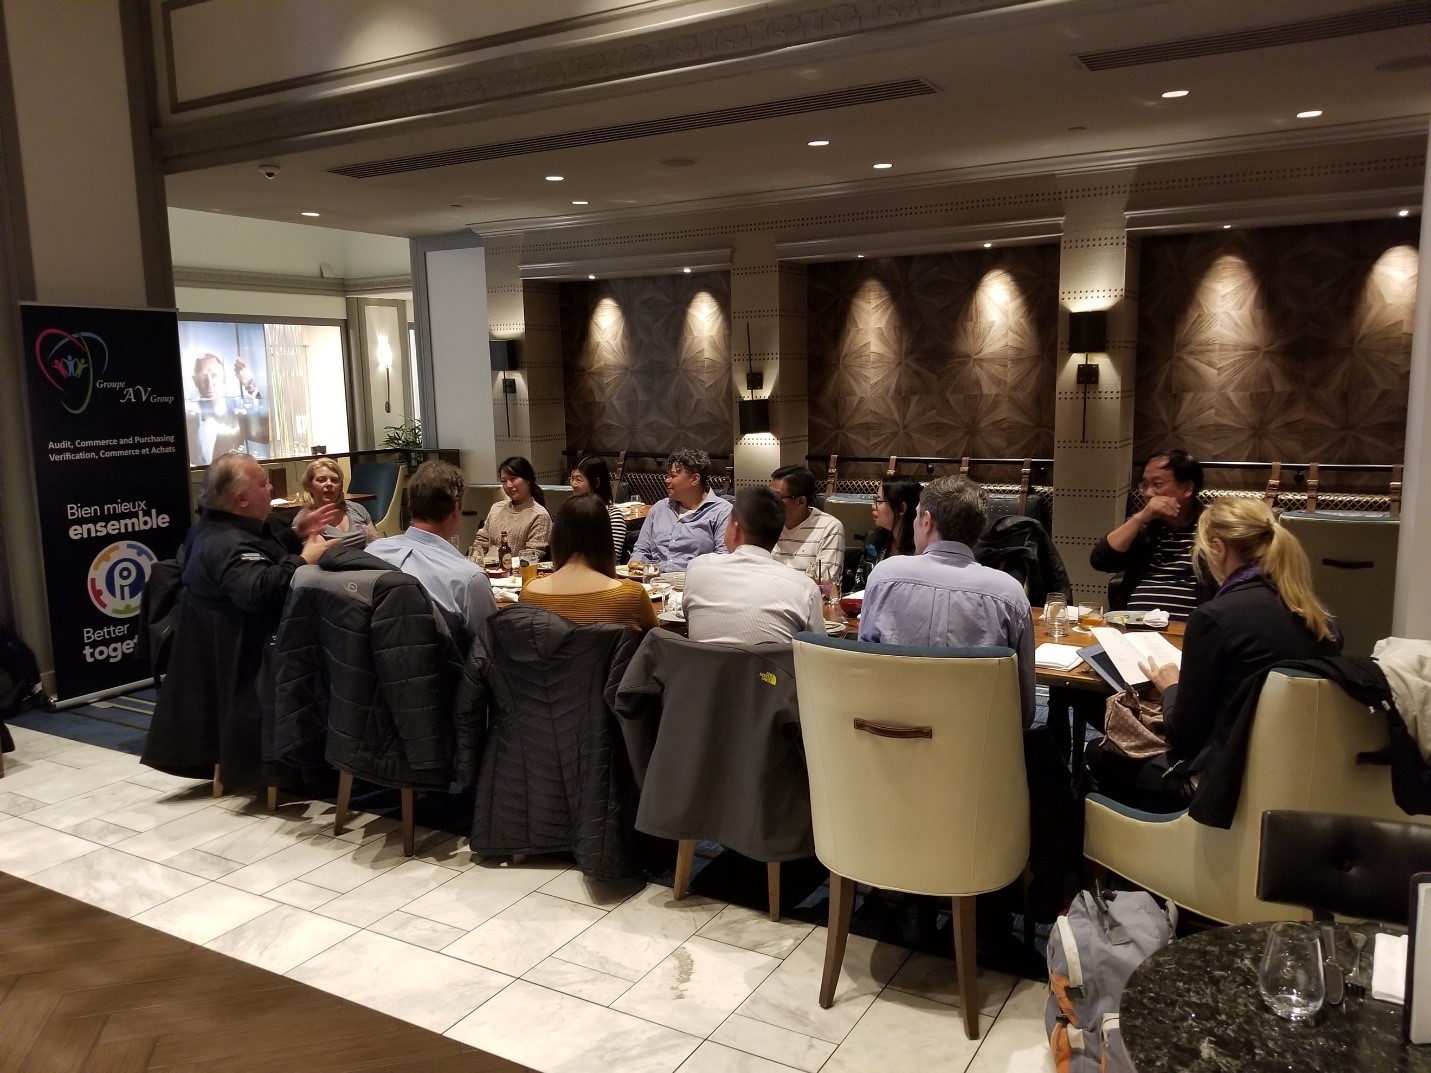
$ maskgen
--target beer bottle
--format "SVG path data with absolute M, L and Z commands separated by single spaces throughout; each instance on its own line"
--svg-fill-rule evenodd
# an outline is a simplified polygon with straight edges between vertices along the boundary
M 508 533 L 502 530 L 498 554 L 500 566 L 505 575 L 510 576 L 512 565 L 512 551 L 508 539 Z

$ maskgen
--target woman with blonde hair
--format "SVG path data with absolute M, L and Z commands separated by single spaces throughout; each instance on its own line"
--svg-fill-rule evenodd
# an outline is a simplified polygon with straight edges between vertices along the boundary
M 294 520 L 294 528 L 298 531 L 300 521 L 313 511 L 333 504 L 340 510 L 337 524 L 325 526 L 321 531 L 322 538 L 340 540 L 344 545 L 362 548 L 378 537 L 368 511 L 358 503 L 346 499 L 344 492 L 344 478 L 337 462 L 330 457 L 320 457 L 309 463 L 302 479 L 301 500 L 306 504 Z
M 1140 764 L 1101 754 L 1096 775 L 1101 792 L 1153 812 L 1185 808 L 1191 791 L 1188 777 L 1211 767 L 1239 712 L 1239 690 L 1247 680 L 1277 663 L 1339 655 L 1342 641 L 1327 611 L 1313 591 L 1309 561 L 1297 538 L 1282 526 L 1267 505 L 1259 499 L 1223 497 L 1208 506 L 1199 518 L 1193 553 L 1194 569 L 1218 583 L 1217 595 L 1194 610 L 1186 625 L 1181 673 L 1175 665 L 1143 662 L 1142 669 L 1161 694 L 1169 754 Z

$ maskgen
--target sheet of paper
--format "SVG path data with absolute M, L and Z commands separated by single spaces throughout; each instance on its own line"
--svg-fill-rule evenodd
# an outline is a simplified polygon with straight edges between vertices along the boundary
M 1122 633 L 1113 627 L 1096 627 L 1091 631 L 1112 661 L 1119 674 L 1128 685 L 1136 686 L 1149 681 L 1138 664 L 1145 659 L 1151 659 L 1159 663 L 1171 663 L 1180 668 L 1181 662 L 1181 653 L 1161 635 L 1156 633 Z

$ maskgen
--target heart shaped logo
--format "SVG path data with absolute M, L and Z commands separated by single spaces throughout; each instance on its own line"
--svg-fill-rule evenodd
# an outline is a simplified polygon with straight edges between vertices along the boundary
M 88 408 L 96 378 L 107 370 L 108 350 L 103 338 L 88 332 L 70 333 L 57 328 L 47 328 L 37 336 L 33 355 L 43 376 L 59 394 L 64 408 L 71 414 L 82 414 Z

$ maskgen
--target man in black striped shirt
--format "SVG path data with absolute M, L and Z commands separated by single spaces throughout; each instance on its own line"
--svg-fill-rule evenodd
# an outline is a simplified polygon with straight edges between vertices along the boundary
M 1089 557 L 1092 567 L 1105 572 L 1123 571 L 1123 578 L 1110 586 L 1110 609 L 1149 610 L 1157 608 L 1167 611 L 1171 620 L 1183 621 L 1214 592 L 1210 582 L 1202 582 L 1195 576 L 1191 556 L 1197 521 L 1202 509 L 1197 497 L 1203 485 L 1202 465 L 1185 451 L 1170 449 L 1153 454 L 1146 462 L 1140 487 L 1145 497 L 1145 506 L 1096 543 Z

